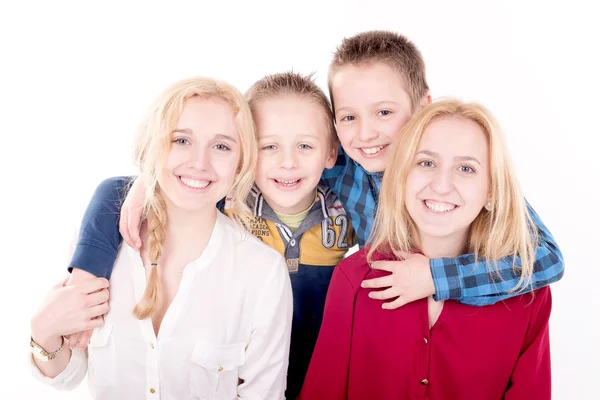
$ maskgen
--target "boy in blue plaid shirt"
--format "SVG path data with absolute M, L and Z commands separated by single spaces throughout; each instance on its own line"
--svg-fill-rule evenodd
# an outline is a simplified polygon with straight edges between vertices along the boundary
M 385 166 L 387 149 L 401 129 L 417 109 L 431 101 L 425 73 L 424 61 L 418 49 L 403 36 L 388 31 L 369 31 L 344 39 L 334 54 L 328 77 L 330 96 L 333 107 L 338 137 L 342 146 L 335 167 L 325 171 L 322 178 L 324 183 L 331 188 L 341 201 L 350 216 L 361 247 L 367 243 L 375 216 L 378 194 Z M 456 258 L 431 259 L 415 254 L 398 254 L 402 261 L 385 261 L 373 263 L 372 268 L 390 271 L 390 276 L 363 282 L 363 287 L 388 289 L 372 292 L 372 297 L 381 300 L 395 299 L 381 305 L 387 309 L 395 309 L 409 302 L 432 295 L 437 301 L 450 299 L 476 306 L 488 305 L 519 293 L 512 290 L 518 282 L 519 273 L 512 270 L 512 257 L 499 262 L 500 275 L 489 273 L 484 261 L 476 260 L 473 253 Z M 527 205 L 539 235 L 534 274 L 528 288 L 537 289 L 559 280 L 564 272 L 563 257 L 553 237 L 532 208 Z

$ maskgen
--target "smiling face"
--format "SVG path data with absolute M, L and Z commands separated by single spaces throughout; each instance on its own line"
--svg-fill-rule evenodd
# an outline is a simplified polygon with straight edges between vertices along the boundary
M 217 202 L 224 197 L 232 187 L 237 172 L 241 151 L 240 139 L 234 121 L 235 116 L 231 106 L 221 99 L 195 96 L 186 100 L 176 128 L 171 134 L 171 143 L 166 161 L 158 176 L 158 182 L 165 195 L 167 202 L 179 208 L 194 211 L 200 211 L 210 207 L 214 208 Z
M 308 97 L 300 95 L 283 95 L 260 100 L 256 105 L 254 114 L 258 132 L 259 151 L 255 182 L 270 206 L 277 212 L 289 214 L 296 214 L 309 208 L 315 200 L 316 189 L 324 169 L 334 166 L 338 146 L 331 146 L 330 133 L 322 106 L 317 104 Z
M 405 196 L 406 207 L 410 216 L 415 222 L 419 236 L 422 241 L 428 239 L 454 236 L 459 240 L 466 241 L 470 225 L 480 213 L 488 200 L 490 188 L 489 145 L 487 136 L 477 122 L 456 116 L 436 117 L 427 127 L 420 139 L 412 167 L 407 177 Z
M 382 62 L 376 62 L 358 66 L 348 65 L 340 68 L 331 78 L 331 90 L 333 99 L 338 137 L 342 146 L 347 154 L 369 172 L 379 172 L 384 171 L 388 147 L 412 115 L 412 104 L 400 74 L 393 68 Z

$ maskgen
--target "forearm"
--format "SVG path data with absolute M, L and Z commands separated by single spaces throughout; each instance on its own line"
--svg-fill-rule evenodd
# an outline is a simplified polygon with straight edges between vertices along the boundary
M 518 270 L 514 270 L 514 263 L 520 266 L 520 259 L 509 256 L 496 262 L 496 271 L 492 271 L 484 261 L 475 259 L 474 254 L 468 254 L 455 258 L 433 259 L 429 262 L 436 290 L 435 298 L 437 301 L 451 299 L 465 304 L 479 306 L 493 304 L 499 301 L 521 294 L 522 291 L 514 290 L 519 282 Z M 559 248 L 549 231 L 532 208 L 527 204 L 529 212 L 537 230 L 537 246 L 535 250 L 534 272 L 525 289 L 530 290 L 538 289 L 546 286 L 561 279 L 564 273 L 564 260 Z
M 117 255 L 118 249 L 122 239 L 119 233 L 118 223 L 122 202 L 126 194 L 130 178 L 122 177 L 108 179 L 100 183 L 91 199 L 81 223 L 79 236 L 69 268 L 77 268 L 90 273 L 96 276 L 109 278 Z
M 49 353 L 55 352 L 62 346 L 62 351 L 54 360 L 42 361 L 32 356 L 33 362 L 38 369 L 45 377 L 54 378 L 64 371 L 69 363 L 72 353 L 67 343 L 63 343 L 63 337 L 45 337 L 35 333 L 32 333 L 32 338 L 36 343 Z

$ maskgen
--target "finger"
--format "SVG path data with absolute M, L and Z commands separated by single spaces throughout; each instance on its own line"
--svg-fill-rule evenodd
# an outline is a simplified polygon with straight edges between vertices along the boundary
M 71 277 L 71 274 L 67 273 L 67 274 L 63 280 L 62 281 L 59 287 L 63 287 L 67 285 Z
M 57 283 L 52 286 L 52 290 L 57 289 L 58 289 L 65 286 L 68 282 L 70 278 L 70 274 L 66 274 L 68 275 L 66 277 L 62 279 Z
M 392 286 L 393 282 L 393 278 L 391 275 L 387 275 L 387 276 L 369 279 L 361 282 L 361 287 L 366 288 L 377 288 L 388 287 Z
M 122 205 L 119 223 L 119 231 L 125 242 L 131 247 L 135 247 L 128 230 L 129 224 L 129 210 L 126 203 Z
M 128 227 L 130 236 L 132 241 L 135 245 L 135 248 L 138 249 L 141 247 L 141 241 L 140 234 L 142 211 L 142 207 L 136 206 L 130 214 L 129 219 L 129 225 Z
M 396 265 L 397 261 L 396 262 L 392 261 L 376 261 L 371 264 L 371 268 L 373 269 L 386 271 L 391 272 L 393 272 L 394 266 Z
M 70 335 L 69 336 L 69 346 L 71 349 L 75 349 L 77 347 L 79 340 L 81 336 L 81 332 L 77 332 Z
M 102 289 L 109 287 L 109 281 L 105 278 L 93 278 L 95 279 L 88 280 L 80 283 L 76 285 L 82 293 L 87 294 L 93 293 Z
M 397 299 L 391 302 L 384 303 L 382 304 L 382 308 L 388 310 L 393 310 L 403 306 L 409 302 L 405 296 L 399 296 Z
M 91 307 L 86 310 L 85 314 L 88 320 L 90 319 L 94 319 L 105 314 L 109 311 L 110 307 L 108 302 L 104 302 L 104 303 Z M 93 328 L 86 327 L 86 328 L 81 330 L 83 330 L 92 329 Z
M 89 344 L 93 330 L 89 330 L 82 332 L 81 335 L 80 342 L 79 340 L 78 347 L 81 349 L 85 349 Z
M 370 298 L 378 300 L 386 300 L 400 296 L 399 295 L 398 290 L 395 288 L 391 287 L 387 289 L 380 291 L 371 291 L 368 295 Z
M 393 253 L 401 260 L 405 260 L 411 257 L 414 254 L 411 252 L 399 250 L 394 250 Z
M 91 330 L 93 331 L 94 329 L 102 327 L 104 324 L 104 319 L 102 318 L 94 318 L 89 320 L 88 320 L 85 325 L 85 330 Z M 89 344 L 89 340 L 85 343 Z
M 101 304 L 109 300 L 109 293 L 108 289 L 102 289 L 98 291 L 90 294 L 86 296 L 85 304 L 89 307 L 90 307 Z

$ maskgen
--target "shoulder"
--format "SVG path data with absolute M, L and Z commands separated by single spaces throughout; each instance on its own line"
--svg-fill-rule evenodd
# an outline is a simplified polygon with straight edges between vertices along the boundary
M 325 169 L 322 175 L 324 181 L 329 185 L 341 179 L 343 175 L 347 173 L 349 168 L 353 165 L 352 161 L 342 148 L 342 146 L 339 146 L 335 165 L 331 168 Z
M 344 276 L 353 288 L 357 289 L 360 287 L 360 283 L 364 280 L 365 276 L 369 273 L 371 269 L 367 260 L 367 249 L 363 248 L 350 256 L 342 260 L 336 267 L 336 274 Z

